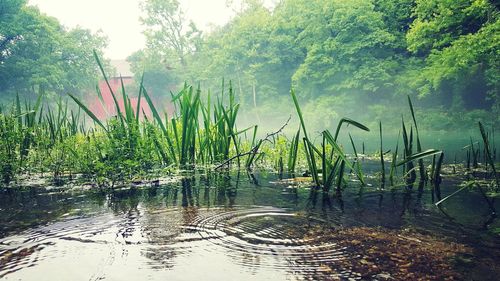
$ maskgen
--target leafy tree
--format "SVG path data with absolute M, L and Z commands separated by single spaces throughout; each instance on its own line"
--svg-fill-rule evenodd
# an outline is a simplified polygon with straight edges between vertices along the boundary
M 381 14 L 387 28 L 397 39 L 393 42 L 397 45 L 393 46 L 398 49 L 398 51 L 408 56 L 409 58 L 409 51 L 407 50 L 406 35 L 414 19 L 413 11 L 415 7 L 415 0 L 374 0 L 374 9 Z
M 40 13 L 36 7 L 26 6 L 24 1 L 17 1 L 9 0 L 13 5 L 7 5 L 8 9 L 2 9 L 6 6 L 0 6 L 0 12 L 8 15 L 1 20 L 6 19 L 6 25 L 2 25 L 1 36 L 5 43 L 0 54 L 0 93 L 4 93 L 4 97 L 10 93 L 29 93 L 41 91 L 53 94 L 62 94 L 70 91 L 77 94 L 85 92 L 95 84 L 96 78 L 96 66 L 91 49 L 102 50 L 107 41 L 99 34 L 93 34 L 89 31 L 79 28 L 68 30 L 61 25 L 56 19 Z
M 498 4 L 494 1 L 480 0 L 280 0 L 272 9 L 260 0 L 228 1 L 236 14 L 227 24 L 201 36 L 190 37 L 188 21 L 184 19 L 178 1 L 149 0 L 151 9 L 148 13 L 148 47 L 134 59 L 153 77 L 201 83 L 203 88 L 219 92 L 222 78 L 230 81 L 245 109 L 252 103 L 258 111 L 267 110 L 283 113 L 277 107 L 287 107 L 281 98 L 287 98 L 291 84 L 303 98 L 309 98 L 309 106 L 316 112 L 331 109 L 326 116 L 356 115 L 356 111 L 335 104 L 349 105 L 355 108 L 366 105 L 367 112 L 360 114 L 366 118 L 372 113 L 382 117 L 389 111 L 380 109 L 392 105 L 396 107 L 402 95 L 419 95 L 415 103 L 428 105 L 434 117 L 445 108 L 458 112 L 468 109 L 483 109 L 481 114 L 486 114 L 495 104 L 499 109 L 498 96 L 500 85 Z M 165 66 L 172 67 L 172 72 L 165 71 Z M 160 20 L 165 20 L 166 24 L 159 24 Z M 326 125 L 331 120 L 322 120 Z
M 426 60 L 426 66 L 420 71 L 415 80 L 415 86 L 423 97 L 433 93 L 440 93 L 449 100 L 453 100 L 455 106 L 486 107 L 494 101 L 498 101 L 498 92 L 500 88 L 500 64 L 498 58 L 500 50 L 500 25 L 498 8 L 491 1 L 481 0 L 461 0 L 457 1 L 441 0 L 420 0 L 416 2 L 415 14 L 416 18 L 407 34 L 408 48 L 416 55 L 422 57 Z
M 167 59 L 172 64 L 180 64 L 181 68 L 186 68 L 186 56 L 195 50 L 196 45 L 196 41 L 201 35 L 201 33 L 192 21 L 186 22 L 184 13 L 181 8 L 178 0 L 147 0 L 141 3 L 141 7 L 147 16 L 141 19 L 142 23 L 148 28 L 144 33 L 146 37 L 149 50 L 153 49 L 165 59 Z
M 20 39 L 20 35 L 17 29 L 13 23 L 14 23 L 20 9 L 26 2 L 26 0 L 5 0 L 0 3 L 0 63 L 2 63 L 7 57 L 11 55 L 10 48 L 14 42 Z
M 301 45 L 307 52 L 306 58 L 297 70 L 293 77 L 299 88 L 316 96 L 326 93 L 351 91 L 370 93 L 388 91 L 387 85 L 391 85 L 393 75 L 399 71 L 400 59 L 394 49 L 397 38 L 388 30 L 382 14 L 376 11 L 372 1 L 366 0 L 351 0 L 347 1 L 295 1 L 301 4 L 300 9 L 307 11 L 301 15 L 298 38 Z
M 200 51 L 194 57 L 193 71 L 197 74 L 190 79 L 199 79 L 208 83 L 212 80 L 218 81 L 222 78 L 234 81 L 234 87 L 240 95 L 240 102 L 247 102 L 256 105 L 258 99 L 269 98 L 278 94 L 284 95 L 288 93 L 292 75 L 303 55 L 299 48 L 293 44 L 293 38 L 275 28 L 270 11 L 259 2 L 254 1 L 246 6 L 245 10 L 234 18 L 229 24 L 206 37 Z M 220 87 L 219 83 L 210 85 L 214 88 Z
M 170 87 L 177 85 L 179 81 L 177 74 L 173 68 L 163 59 L 161 55 L 149 49 L 145 49 L 136 52 L 126 59 L 131 63 L 131 69 L 136 75 L 136 80 L 139 82 L 144 74 L 144 79 L 143 84 L 151 95 L 160 96 L 166 96 L 172 88 Z
M 441 50 L 451 45 L 454 40 L 463 35 L 473 34 L 480 30 L 484 24 L 491 20 L 494 20 L 496 8 L 486 0 L 417 0 L 414 12 L 415 18 L 407 35 L 408 45 L 409 50 L 420 55 L 426 55 L 430 54 L 432 50 Z
M 101 32 L 93 33 L 89 30 L 78 27 L 65 32 L 64 40 L 61 43 L 61 51 L 60 58 L 62 62 L 62 67 L 65 71 L 64 84 L 64 90 L 76 93 L 82 93 L 82 90 L 84 90 L 95 87 L 96 75 L 100 80 L 100 76 L 96 73 L 97 67 L 96 62 L 91 50 L 96 50 L 101 57 L 103 56 L 102 50 L 107 46 L 107 39 Z M 104 67 L 110 67 L 108 61 L 104 59 Z

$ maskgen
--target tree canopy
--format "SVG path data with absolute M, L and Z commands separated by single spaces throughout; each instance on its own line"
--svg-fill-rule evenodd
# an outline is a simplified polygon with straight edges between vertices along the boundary
M 144 22 L 149 29 L 145 32 L 149 43 L 144 53 L 157 54 L 163 58 L 154 60 L 167 62 L 167 54 L 173 54 L 183 66 L 169 69 L 159 76 L 172 77 L 179 83 L 184 81 L 199 82 L 215 89 L 219 86 L 221 79 L 232 80 L 242 102 L 254 103 L 258 100 L 265 100 L 287 95 L 291 86 L 295 87 L 300 95 L 311 98 L 349 96 L 352 100 L 371 101 L 387 101 L 399 95 L 416 95 L 429 104 L 448 106 L 487 109 L 498 107 L 499 73 L 499 13 L 497 4 L 487 0 L 288 0 L 279 1 L 272 9 L 259 0 L 246 0 L 231 21 L 224 26 L 195 38 L 185 27 L 189 26 L 197 31 L 193 24 L 185 21 L 178 1 L 164 0 L 146 0 L 143 5 L 148 14 Z M 159 68 L 150 63 L 151 70 Z M 171 59 L 169 65 L 174 65 L 176 61 Z M 147 63 L 143 68 L 148 71 Z
M 95 34 L 83 28 L 68 29 L 61 25 L 55 18 L 44 15 L 35 7 L 27 6 L 25 0 L 5 0 L 0 3 L 0 92 L 4 98 L 16 92 L 21 93 L 37 93 L 41 91 L 50 94 L 56 95 L 70 92 L 78 94 L 87 91 L 95 85 L 97 74 L 96 64 L 92 54 L 93 49 L 101 53 L 106 44 L 106 39 L 99 33 Z

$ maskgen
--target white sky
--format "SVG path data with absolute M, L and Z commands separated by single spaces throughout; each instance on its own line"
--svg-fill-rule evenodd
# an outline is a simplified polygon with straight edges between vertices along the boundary
M 38 6 L 40 10 L 44 13 L 57 18 L 64 26 L 71 27 L 80 26 L 95 31 L 101 29 L 110 41 L 104 55 L 111 59 L 123 59 L 144 46 L 145 40 L 142 34 L 142 27 L 139 21 L 141 13 L 139 7 L 140 0 L 29 0 L 30 4 Z M 208 30 L 211 24 L 221 25 L 227 22 L 231 18 L 232 14 L 231 9 L 225 6 L 226 0 L 180 0 L 182 8 L 186 13 L 188 18 L 194 21 L 198 27 L 203 30 Z

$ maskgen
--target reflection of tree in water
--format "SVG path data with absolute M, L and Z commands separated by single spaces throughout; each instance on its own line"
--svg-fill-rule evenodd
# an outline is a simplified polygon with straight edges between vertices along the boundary
M 50 192 L 44 189 L 37 188 L 19 189 L 10 188 L 8 189 L 0 189 L 0 237 L 2 237 L 7 233 L 13 231 L 20 231 L 27 228 L 45 224 L 58 219 L 63 215 L 71 211 L 75 206 L 78 200 L 84 200 L 70 194 L 62 193 Z
M 158 210 L 154 209 L 148 209 L 143 212 L 141 220 L 141 235 L 147 242 L 147 246 L 142 250 L 141 254 L 145 257 L 150 260 L 149 264 L 154 269 L 159 269 L 163 268 L 167 269 L 172 268 L 175 264 L 174 259 L 178 254 L 179 249 L 175 246 L 178 242 L 178 238 L 182 233 L 184 231 L 182 227 L 184 218 L 183 212 L 175 209 L 162 209 Z
M 108 195 L 107 202 L 108 208 L 110 208 L 116 215 L 129 213 L 137 209 L 138 205 L 139 205 L 141 192 L 134 188 L 133 189 L 119 190 L 114 190 Z
M 205 193 L 203 197 L 205 201 L 211 197 L 207 189 L 207 185 L 203 186 L 202 182 L 206 180 L 206 184 L 210 184 L 211 180 L 204 177 L 200 177 L 198 182 L 196 177 L 187 177 L 180 180 L 180 185 L 172 186 L 168 187 L 162 194 L 166 206 L 160 209 L 149 209 L 145 211 L 142 218 L 143 222 L 142 230 L 143 236 L 147 236 L 148 246 L 142 253 L 145 257 L 151 260 L 150 265 L 155 269 L 172 269 L 175 265 L 174 259 L 180 254 L 187 253 L 192 245 L 191 243 L 197 240 L 202 240 L 202 236 L 196 235 L 195 230 L 188 228 L 196 224 L 196 220 L 200 217 L 200 206 L 199 197 L 200 189 L 205 189 Z
M 213 184 L 215 187 L 216 196 L 215 194 L 215 205 L 229 207 L 233 207 L 235 204 L 239 179 L 239 172 L 238 172 L 236 181 L 236 186 L 234 187 L 232 186 L 231 177 L 228 172 L 224 173 L 218 174 L 213 174 L 212 177 Z

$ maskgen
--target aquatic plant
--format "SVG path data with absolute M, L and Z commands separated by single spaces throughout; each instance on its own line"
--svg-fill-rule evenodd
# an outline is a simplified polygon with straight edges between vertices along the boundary
M 381 187 L 383 188 L 385 185 L 385 169 L 384 154 L 383 147 L 382 128 L 382 124 L 379 120 L 379 124 L 380 148 L 380 153 L 381 171 Z
M 497 193 L 500 189 L 500 181 L 499 176 L 496 171 L 495 164 L 492 156 L 491 151 L 489 140 L 484 127 L 482 123 L 480 122 L 478 123 L 481 134 L 483 141 L 485 150 L 485 154 L 487 158 L 489 164 L 492 170 L 493 175 L 496 182 L 496 191 Z
M 344 176 L 344 165 L 353 170 L 357 171 L 356 175 L 362 184 L 365 183 L 362 175 L 358 170 L 354 168 L 352 164 L 347 158 L 342 148 L 338 145 L 337 140 L 341 126 L 345 123 L 350 124 L 363 130 L 368 131 L 370 130 L 368 128 L 360 123 L 350 119 L 344 118 L 339 121 L 335 135 L 335 137 L 333 137 L 329 130 L 325 130 L 321 133 L 322 137 L 321 150 L 317 148 L 308 136 L 306 127 L 300 106 L 296 95 L 293 88 L 290 93 L 294 103 L 297 114 L 299 118 L 302 130 L 304 134 L 303 141 L 305 156 L 313 181 L 318 188 L 322 188 L 324 192 L 328 192 L 336 177 L 337 181 L 337 190 L 339 190 L 341 181 Z M 317 156 L 321 162 L 321 169 L 318 168 L 317 161 Z
M 354 154 L 355 168 L 356 169 L 355 172 L 363 178 L 364 178 L 362 169 L 361 164 L 354 141 L 350 133 L 349 132 L 349 137 L 353 150 Z
M 236 122 L 239 106 L 235 101 L 231 84 L 229 91 L 229 106 L 224 106 L 223 100 L 218 98 L 216 103 L 211 106 L 210 93 L 207 99 L 207 104 L 204 104 L 201 98 L 201 89 L 194 90 L 192 86 L 185 84 L 182 90 L 176 94 L 172 94 L 172 102 L 177 110 L 170 119 L 165 112 L 164 118 L 162 118 L 142 82 L 139 87 L 138 103 L 136 109 L 132 108 L 130 100 L 122 81 L 122 98 L 124 105 L 123 110 L 120 108 L 117 95 L 113 92 L 103 67 L 96 53 L 95 57 L 110 92 L 115 105 L 116 115 L 115 119 L 104 123 L 99 120 L 94 113 L 75 96 L 69 95 L 76 103 L 105 133 L 106 140 L 113 149 L 105 154 L 118 152 L 123 161 L 139 162 L 143 160 L 135 156 L 142 154 L 146 146 L 156 153 L 161 162 L 162 166 L 174 165 L 180 168 L 191 168 L 197 163 L 212 164 L 229 159 L 232 149 L 238 156 L 240 141 L 238 135 L 245 132 L 252 127 L 242 131 L 237 131 Z M 143 118 L 140 122 L 140 104 L 143 97 L 151 110 L 152 118 L 151 122 L 143 111 Z M 163 135 L 160 139 L 158 131 Z M 203 118 L 200 121 L 200 111 Z M 211 118 L 213 109 L 213 121 Z
M 288 157 L 287 166 L 288 171 L 290 174 L 294 174 L 295 172 L 298 155 L 299 146 L 300 132 L 300 127 L 292 138 L 290 145 Z
M 8 116 L 1 114 L 0 117 L 0 137 L 1 139 L 0 146 L 1 175 L 3 184 L 9 184 L 15 177 L 18 172 L 20 165 L 19 154 L 15 146 L 20 142 L 21 136 L 18 131 L 16 127 L 18 124 L 16 118 L 13 118 L 13 116 Z
M 411 127 L 409 135 L 402 117 L 402 133 L 404 148 L 404 152 L 403 157 L 406 159 L 413 154 L 413 131 Z M 414 183 L 416 179 L 416 174 L 414 168 L 413 161 L 410 160 L 405 162 L 406 166 L 404 167 L 403 172 L 406 176 L 406 182 L 409 186 L 410 185 Z
M 408 102 L 413 122 L 415 129 L 417 145 L 417 153 L 423 152 L 422 151 L 421 143 L 419 135 L 418 127 L 413 106 L 410 96 L 408 96 Z M 419 167 L 420 181 L 425 181 L 427 180 L 427 176 L 425 167 L 423 162 L 423 158 L 418 160 Z
M 399 141 L 401 133 L 401 131 L 399 131 L 398 134 L 396 146 L 394 151 L 392 154 L 392 159 L 390 167 L 389 177 L 390 183 L 393 187 L 394 185 L 394 178 L 396 171 L 396 166 L 398 155 L 399 145 Z
M 282 132 L 290 120 L 275 132 L 267 134 L 264 138 L 258 138 L 258 126 L 251 126 L 242 130 L 237 129 L 239 107 L 232 85 L 228 83 L 228 91 L 223 80 L 220 95 L 204 94 L 200 87 L 195 88 L 186 84 L 178 93 L 170 93 L 175 110 L 170 116 L 157 107 L 143 84 L 144 76 L 140 81 L 137 106 L 133 106 L 122 79 L 120 94 L 113 91 L 102 64 L 96 53 L 94 55 L 106 85 L 110 91 L 116 115 L 108 120 L 100 120 L 78 96 L 69 93 L 69 99 L 75 103 L 76 108 L 60 97 L 54 104 L 45 104 L 41 93 L 33 105 L 17 97 L 10 110 L 4 107 L 0 116 L 0 158 L 2 162 L 2 180 L 6 185 L 22 173 L 51 173 L 54 182 L 63 183 L 67 179 L 77 176 L 96 185 L 113 187 L 118 184 L 139 180 L 164 169 L 191 170 L 201 166 L 210 169 L 219 170 L 231 167 L 231 163 L 236 162 L 238 168 L 244 167 L 249 170 L 263 163 L 277 171 L 281 177 L 286 170 L 293 177 L 304 163 L 315 187 L 328 193 L 334 187 L 339 197 L 346 184 L 346 175 L 353 173 L 363 186 L 365 182 L 363 171 L 353 136 L 348 134 L 353 155 L 347 155 L 338 140 L 343 128 L 351 126 L 364 131 L 370 131 L 365 125 L 348 118 L 340 118 L 333 135 L 327 128 L 320 133 L 320 141 L 315 142 L 309 134 L 298 99 L 293 89 L 290 94 L 301 125 L 289 140 Z M 409 186 L 416 180 L 416 169 L 413 163 L 417 161 L 421 181 L 430 178 L 432 184 L 438 188 L 443 157 L 441 150 L 430 149 L 422 151 L 415 113 L 411 99 L 407 97 L 413 122 L 408 131 L 403 119 L 397 145 L 392 154 L 389 176 L 392 187 L 396 184 L 397 167 L 404 166 L 403 177 Z M 382 124 L 379 121 L 381 184 L 386 183 L 385 155 L 391 151 L 384 152 Z M 483 157 L 487 158 L 490 167 L 495 170 L 491 144 L 487 133 L 480 123 L 484 145 Z M 474 163 L 478 163 L 480 149 L 471 141 L 468 152 Z M 424 158 L 439 155 L 439 159 L 434 159 L 429 176 L 424 165 Z M 400 135 L 402 135 L 404 148 L 402 157 L 398 156 Z M 141 110 L 141 103 L 149 107 L 151 116 Z M 92 122 L 87 127 L 85 115 Z M 362 150 L 364 155 L 366 145 L 363 141 Z M 102 98 L 99 88 L 96 94 Z M 416 153 L 413 147 L 416 139 Z

